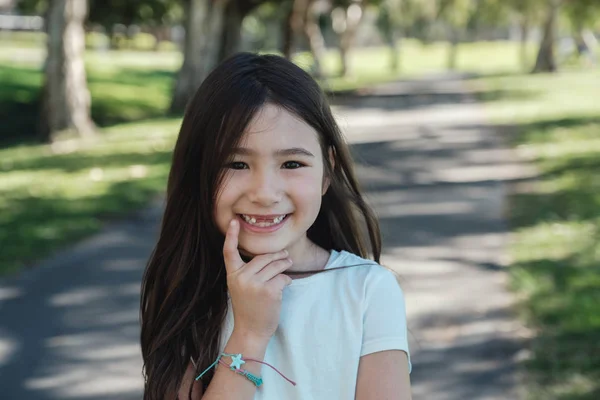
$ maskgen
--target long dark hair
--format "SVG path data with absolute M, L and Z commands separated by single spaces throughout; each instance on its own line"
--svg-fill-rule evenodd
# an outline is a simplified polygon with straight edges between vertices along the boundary
M 141 344 L 144 363 L 145 400 L 163 400 L 167 394 L 175 397 L 190 359 L 197 360 L 197 371 L 203 371 L 218 357 L 221 327 L 227 312 L 227 284 L 222 251 L 224 236 L 217 227 L 214 217 L 216 195 L 222 179 L 222 166 L 236 146 L 256 112 L 267 103 L 276 105 L 299 117 L 318 132 L 326 176 L 331 180 L 319 213 L 307 234 L 310 240 L 325 249 L 345 250 L 365 258 L 370 256 L 378 263 L 381 250 L 381 237 L 377 219 L 361 195 L 348 148 L 331 112 L 326 96 L 311 76 L 290 61 L 278 56 L 240 53 L 220 64 L 204 81 L 187 107 L 174 151 L 168 183 L 165 209 L 158 241 L 148 262 L 142 283 L 141 304 Z M 205 389 L 214 375 L 214 368 L 202 380 Z M 329 150 L 334 154 L 334 166 L 329 163 Z

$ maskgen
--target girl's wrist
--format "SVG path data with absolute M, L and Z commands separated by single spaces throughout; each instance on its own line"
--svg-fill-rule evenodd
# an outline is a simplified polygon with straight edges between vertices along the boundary
M 249 357 L 263 359 L 270 338 L 260 336 L 244 331 L 238 330 L 234 329 L 226 347 L 226 351 L 231 353 L 242 353 Z
M 264 361 L 268 340 L 239 330 L 237 331 L 234 329 L 231 336 L 224 349 L 224 353 L 235 354 L 242 354 L 243 359 L 252 359 L 262 361 Z M 262 364 L 254 362 L 248 362 L 243 365 L 243 369 L 260 378 Z

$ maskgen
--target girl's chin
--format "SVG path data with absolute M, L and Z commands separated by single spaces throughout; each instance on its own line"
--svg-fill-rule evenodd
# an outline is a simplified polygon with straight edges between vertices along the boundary
M 253 258 L 257 255 L 275 253 L 284 250 L 284 248 L 266 247 L 261 247 L 253 246 L 248 248 L 240 246 L 238 247 L 240 255 L 244 261 L 248 261 Z

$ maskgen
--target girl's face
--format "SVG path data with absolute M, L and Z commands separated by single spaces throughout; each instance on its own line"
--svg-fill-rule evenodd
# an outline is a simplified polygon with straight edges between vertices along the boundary
M 221 232 L 225 233 L 231 219 L 236 218 L 240 223 L 239 246 L 243 253 L 253 256 L 287 249 L 294 263 L 303 257 L 303 253 L 308 249 L 309 243 L 306 233 L 317 217 L 327 185 L 323 177 L 324 169 L 322 154 L 317 132 L 302 120 L 282 108 L 267 103 L 256 115 L 249 125 L 238 148 L 234 149 L 231 161 L 225 167 L 225 176 L 216 201 L 215 220 Z

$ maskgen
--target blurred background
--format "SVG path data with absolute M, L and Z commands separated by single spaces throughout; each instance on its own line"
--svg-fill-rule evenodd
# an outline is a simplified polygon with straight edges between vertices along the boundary
M 0 399 L 136 399 L 142 392 L 138 318 L 139 284 L 145 263 L 155 240 L 173 145 L 186 103 L 213 67 L 236 51 L 255 51 L 284 55 L 312 74 L 324 88 L 355 155 L 360 179 L 381 219 L 385 242 L 384 262 L 400 273 L 407 298 L 413 354 L 415 399 L 535 399 L 590 400 L 600 398 L 600 83 L 600 0 L 0 0 Z

